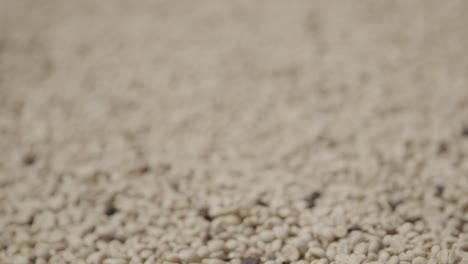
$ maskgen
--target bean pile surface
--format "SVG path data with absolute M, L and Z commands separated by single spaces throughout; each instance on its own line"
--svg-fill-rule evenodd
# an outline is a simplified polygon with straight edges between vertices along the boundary
M 187 264 L 191 263 L 214 264 L 468 264 L 468 1 L 285 1 L 215 0 L 199 1 L 99 0 L 62 1 L 0 0 L 0 263 L 11 264 Z

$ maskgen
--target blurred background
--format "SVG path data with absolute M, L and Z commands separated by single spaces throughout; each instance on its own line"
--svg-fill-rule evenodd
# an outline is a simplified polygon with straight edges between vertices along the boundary
M 258 159 L 264 162 L 282 157 L 296 148 L 317 147 L 327 151 L 330 147 L 395 145 L 389 138 L 432 128 L 453 126 L 460 131 L 460 119 L 466 120 L 468 91 L 466 87 L 467 60 L 466 56 L 468 19 L 464 18 L 468 8 L 464 1 L 435 1 L 348 1 L 196 1 L 52 1 L 2 1 L 0 10 L 1 144 L 7 157 L 14 153 L 33 151 L 52 159 L 67 157 L 49 150 L 56 148 L 64 151 L 76 144 L 84 157 L 88 148 L 91 156 L 94 147 L 114 153 L 131 151 L 142 155 L 172 158 L 205 159 L 234 155 L 241 159 Z M 441 137 L 450 132 L 437 129 L 432 136 Z

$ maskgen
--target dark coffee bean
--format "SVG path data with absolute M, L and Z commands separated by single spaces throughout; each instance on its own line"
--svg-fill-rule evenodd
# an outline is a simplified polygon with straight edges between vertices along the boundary
M 448 150 L 448 144 L 445 142 L 441 142 L 439 145 L 438 149 L 438 153 L 441 154 L 446 153 Z
M 311 208 L 315 207 L 316 200 L 321 196 L 320 192 L 316 191 L 315 191 L 310 194 L 310 195 L 305 198 L 305 200 L 307 204 L 307 208 L 311 209 Z
M 139 170 L 140 174 L 145 174 L 149 172 L 150 171 L 150 167 L 147 165 L 142 166 Z
M 109 242 L 114 240 L 118 240 L 118 238 L 113 234 L 105 234 L 103 235 L 99 235 L 97 239 L 98 240 L 104 241 L 105 242 Z
M 34 154 L 30 153 L 31 154 L 28 154 L 23 157 L 23 161 L 22 161 L 25 166 L 29 166 L 33 165 L 36 161 L 36 156 Z
M 170 187 L 176 192 L 180 191 L 179 190 L 179 184 L 176 182 L 170 181 L 172 182 L 169 182 Z
M 395 211 L 397 208 L 402 202 L 399 200 L 393 200 L 388 202 L 392 211 Z
M 402 218 L 408 222 L 413 223 L 413 224 L 421 220 L 422 218 L 419 216 L 409 216 Z
M 436 185 L 435 188 L 435 196 L 438 197 L 442 197 L 443 193 L 444 193 L 445 187 L 442 185 Z
M 361 227 L 357 225 L 352 225 L 354 226 L 351 226 L 347 229 L 348 233 L 349 233 L 353 231 L 362 231 L 362 228 Z
M 258 223 L 253 223 L 249 225 L 253 230 L 256 230 L 259 225 L 260 227 L 260 224 Z
M 394 235 L 398 234 L 398 232 L 396 228 L 389 228 L 385 230 L 387 235 Z
M 110 204 L 106 206 L 105 209 L 104 213 L 108 216 L 112 216 L 114 214 L 118 211 L 117 208 L 114 207 L 114 205 Z
M 255 202 L 256 205 L 265 207 L 268 206 L 268 202 L 267 204 L 264 200 L 261 199 L 263 198 L 257 198 Z
M 213 236 L 211 235 L 211 231 L 208 227 L 208 229 L 206 229 L 204 234 L 202 240 L 205 244 L 209 241 L 213 239 Z
M 259 258 L 257 257 L 246 257 L 248 258 L 244 258 L 241 263 L 244 264 L 259 264 L 260 262 Z
M 468 137 L 468 127 L 464 127 L 461 133 L 462 136 L 467 137 Z
M 210 210 L 206 207 L 203 207 L 198 210 L 198 215 L 202 217 L 206 220 L 208 221 L 212 221 L 214 219 L 210 216 L 209 211 Z
M 26 224 L 31 226 L 32 224 L 33 226 L 34 220 L 34 216 L 31 216 L 26 223 Z

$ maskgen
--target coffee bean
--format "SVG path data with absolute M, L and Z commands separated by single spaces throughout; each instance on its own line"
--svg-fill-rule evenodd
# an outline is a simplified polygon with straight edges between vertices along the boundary
M 208 221 L 212 221 L 214 219 L 210 216 L 209 211 L 209 209 L 205 207 L 198 209 L 198 215 L 204 218 L 204 219 Z
M 445 187 L 442 185 L 436 185 L 435 188 L 435 196 L 438 197 L 442 197 L 443 193 L 444 193 Z
M 321 196 L 321 193 L 317 191 L 315 191 L 313 192 L 305 198 L 305 200 L 307 204 L 307 208 L 311 209 L 311 208 L 315 207 L 316 200 Z
M 246 257 L 248 258 L 244 258 L 241 263 L 244 264 L 259 264 L 260 260 L 259 262 L 259 258 L 255 257 Z
M 23 161 L 22 161 L 25 166 L 29 166 L 33 165 L 36 161 L 36 156 L 34 154 L 30 153 L 28 154 L 23 157 Z
M 111 216 L 117 212 L 118 210 L 113 206 L 115 205 L 110 204 L 105 207 L 105 211 L 104 211 L 107 216 Z

